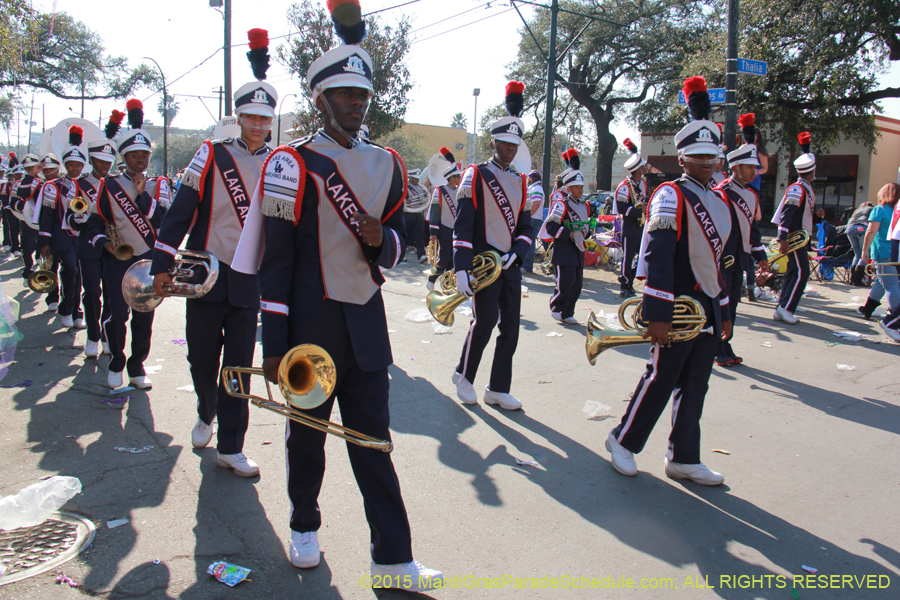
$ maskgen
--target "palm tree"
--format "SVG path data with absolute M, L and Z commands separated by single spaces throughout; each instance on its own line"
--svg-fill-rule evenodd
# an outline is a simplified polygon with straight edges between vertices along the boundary
M 463 112 L 459 112 L 454 115 L 452 120 L 451 127 L 466 130 L 467 128 L 467 119 Z
M 172 95 L 166 95 L 166 108 L 164 111 L 164 103 L 162 98 L 158 105 L 158 111 L 160 115 L 164 116 L 164 119 L 167 126 L 170 126 L 179 111 L 179 105 Z

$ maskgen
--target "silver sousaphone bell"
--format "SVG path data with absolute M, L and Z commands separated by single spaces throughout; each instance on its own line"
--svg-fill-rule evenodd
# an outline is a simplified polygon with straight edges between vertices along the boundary
M 179 250 L 173 267 L 167 272 L 172 276 L 174 283 L 164 285 L 165 291 L 171 295 L 191 299 L 200 298 L 210 291 L 216 282 L 219 272 L 219 264 L 217 259 L 209 253 L 189 250 Z M 122 293 L 127 304 L 137 312 L 151 312 L 165 299 L 156 295 L 153 288 L 154 276 L 150 274 L 152 261 L 145 259 L 136 262 L 127 269 L 122 282 Z M 202 276 L 205 270 L 205 276 L 202 283 L 192 283 Z

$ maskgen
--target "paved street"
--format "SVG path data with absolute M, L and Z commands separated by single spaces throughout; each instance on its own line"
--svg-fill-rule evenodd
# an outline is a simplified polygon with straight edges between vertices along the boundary
M 603 444 L 643 371 L 649 345 L 606 351 L 591 368 L 584 355 L 584 327 L 559 325 L 549 317 L 550 278 L 529 275 L 512 391 L 525 408 L 512 413 L 483 405 L 463 407 L 450 380 L 469 321 L 460 315 L 450 333 L 436 334 L 431 323 L 406 320 L 411 311 L 424 310 L 424 267 L 411 260 L 389 274 L 384 290 L 394 354 L 391 403 L 395 461 L 411 522 L 416 560 L 446 573 L 448 588 L 421 596 L 442 599 L 597 598 L 856 599 L 900 597 L 900 520 L 898 516 L 900 425 L 900 347 L 886 341 L 874 322 L 861 321 L 847 304 L 867 291 L 838 283 L 810 283 L 820 296 L 802 301 L 799 326 L 772 322 L 772 302 L 740 305 L 734 345 L 745 364 L 713 371 L 703 419 L 703 462 L 726 475 L 723 487 L 711 488 L 669 480 L 663 472 L 668 410 L 638 460 L 639 476 L 629 479 L 613 471 Z M 63 599 L 89 596 L 112 599 L 332 599 L 411 598 L 411 593 L 367 590 L 369 536 L 362 503 L 341 440 L 328 438 L 328 469 L 321 496 L 323 563 L 308 572 L 292 568 L 287 557 L 289 504 L 285 489 L 284 418 L 253 407 L 245 452 L 262 466 L 261 478 L 241 479 L 215 465 L 215 449 L 192 450 L 189 433 L 196 419 L 194 394 L 178 389 L 191 385 L 185 347 L 171 341 L 184 338 L 184 301 L 170 298 L 157 311 L 149 367 L 159 367 L 152 392 L 128 391 L 126 404 L 108 403 L 105 361 L 83 359 L 84 332 L 68 333 L 21 283 L 17 261 L 0 265 L 5 293 L 21 304 L 18 325 L 24 337 L 3 385 L 33 379 L 31 387 L 2 389 L 0 494 L 9 495 L 47 475 L 78 476 L 84 488 L 65 508 L 90 518 L 99 531 L 91 547 L 61 568 L 0 589 L 0 599 Z M 620 303 L 611 277 L 591 270 L 575 315 L 583 323 L 591 310 L 613 312 Z M 250 580 L 230 589 L 205 573 L 209 564 L 222 559 L 252 569 Z M 609 404 L 609 417 L 589 419 L 583 409 L 587 400 Z M 487 381 L 491 346 L 475 384 L 480 396 Z M 852 342 L 832 336 L 839 329 L 864 333 L 864 341 Z M 799 580 L 807 566 L 832 579 Z M 57 572 L 70 576 L 80 588 L 56 585 Z M 129 524 L 108 530 L 107 520 L 127 517 Z M 149 447 L 149 451 L 135 454 L 114 449 Z M 808 589 L 829 583 L 842 589 Z

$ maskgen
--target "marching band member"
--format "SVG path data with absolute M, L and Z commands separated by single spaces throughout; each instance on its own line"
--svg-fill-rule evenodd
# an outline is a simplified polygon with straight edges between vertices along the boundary
M 337 32 L 346 44 L 327 51 L 307 69 L 312 101 L 321 115 L 324 129 L 276 150 L 267 160 L 236 255 L 234 269 L 254 273 L 262 226 L 264 249 L 259 269 L 262 317 L 263 370 L 270 381 L 276 381 L 281 357 L 298 344 L 317 344 L 327 351 L 334 361 L 337 384 L 331 397 L 318 407 L 303 412 L 327 420 L 337 399 L 344 425 L 366 435 L 389 440 L 389 366 L 392 360 L 381 286 L 381 269 L 395 267 L 403 256 L 406 240 L 403 211 L 407 175 L 400 156 L 357 136 L 371 100 L 373 63 L 367 52 L 356 45 L 366 34 L 358 4 L 352 0 L 329 5 Z M 348 455 L 364 502 L 371 533 L 371 574 L 393 587 L 415 591 L 441 585 L 443 575 L 413 560 L 410 527 L 390 454 L 348 443 Z M 318 532 L 322 520 L 317 500 L 325 472 L 325 433 L 288 419 L 286 441 L 291 519 L 290 563 L 299 568 L 312 568 L 320 562 Z
M 11 196 L 11 209 L 13 213 L 20 221 L 20 244 L 24 266 L 23 275 L 24 283 L 27 288 L 27 281 L 33 270 L 34 258 L 37 242 L 37 234 L 36 229 L 31 223 L 35 199 L 34 193 L 41 183 L 40 175 L 42 166 L 38 157 L 33 154 L 25 154 L 19 166 L 23 168 L 24 174 L 18 186 L 17 193 Z M 52 310 L 56 310 L 55 306 Z
M 478 403 L 473 383 L 485 348 L 496 324 L 499 329 L 489 383 L 485 389 L 484 402 L 509 410 L 518 410 L 523 404 L 510 394 L 513 356 L 518 342 L 521 298 L 521 272 L 519 267 L 533 240 L 530 212 L 526 207 L 526 178 L 512 166 L 525 129 L 519 115 L 522 109 L 524 84 L 514 81 L 506 86 L 506 108 L 510 115 L 494 121 L 491 126 L 491 148 L 494 156 L 490 161 L 467 167 L 457 194 L 459 210 L 454 231 L 454 264 L 458 292 L 472 299 L 473 316 L 458 364 L 452 374 L 452 382 L 456 384 L 458 397 L 465 405 Z M 475 255 L 490 250 L 496 251 L 502 258 L 502 272 L 496 282 L 473 293 L 469 271 Z
M 21 256 L 19 241 L 19 219 L 12 214 L 10 204 L 14 182 L 16 178 L 12 171 L 18 166 L 18 160 L 14 152 L 9 152 L 9 166 L 0 165 L 0 211 L 2 218 L 4 240 L 2 250 L 10 253 L 16 257 Z
M 723 273 L 725 288 L 729 296 L 730 321 L 734 324 L 738 305 L 741 299 L 745 270 L 749 267 L 751 259 L 762 272 L 768 271 L 768 261 L 758 225 L 761 214 L 757 190 L 751 185 L 756 175 L 756 169 L 761 166 L 756 145 L 755 114 L 749 113 L 740 116 L 738 122 L 742 129 L 744 144 L 736 150 L 728 154 L 728 162 L 732 170 L 732 176 L 713 190 L 728 204 L 734 226 L 725 247 L 724 256 L 733 258 L 732 266 L 725 266 Z M 720 340 L 715 360 L 716 365 L 723 366 L 742 363 L 743 359 L 735 354 L 730 344 L 731 336 Z
M 106 282 L 102 279 L 103 246 L 95 246 L 87 230 L 94 231 L 105 230 L 105 225 L 97 210 L 97 195 L 103 179 L 107 177 L 115 160 L 118 146 L 113 138 L 118 132 L 126 114 L 115 109 L 106 124 L 104 137 L 88 143 L 88 153 L 91 171 L 82 175 L 78 182 L 90 207 L 89 221 L 94 220 L 95 226 L 87 225 L 82 229 L 83 233 L 78 236 L 77 253 L 82 280 L 84 314 L 87 327 L 87 340 L 85 346 L 85 356 L 97 358 L 102 354 L 109 354 L 109 345 L 102 324 L 108 319 L 110 312 L 109 293 Z
M 97 208 L 101 221 L 90 221 L 86 232 L 96 247 L 105 249 L 101 274 L 108 290 L 110 315 L 103 324 L 111 355 L 107 382 L 111 390 L 120 389 L 124 384 L 124 371 L 127 367 L 130 385 L 140 389 L 150 389 L 153 383 L 146 375 L 143 365 L 150 351 L 154 312 L 131 311 L 122 294 L 122 282 L 126 269 L 139 260 L 151 258 L 159 226 L 169 203 L 169 188 L 165 178 L 148 178 L 145 173 L 150 161 L 152 140 L 143 128 L 143 105 L 139 99 L 131 99 L 126 104 L 128 120 L 131 129 L 118 140 L 118 148 L 126 166 L 124 174 L 106 176 L 97 195 Z M 109 238 L 113 231 L 122 243 L 130 245 L 135 252 L 129 260 L 116 259 L 114 242 Z M 130 315 L 131 327 L 131 356 L 125 360 L 126 324 Z
M 555 269 L 556 283 L 555 291 L 550 300 L 551 315 L 555 320 L 570 324 L 579 324 L 574 317 L 575 306 L 582 290 L 584 262 L 585 240 L 590 234 L 590 225 L 582 224 L 572 230 L 570 223 L 588 221 L 589 207 L 583 202 L 584 182 L 583 174 L 578 168 L 579 164 L 572 158 L 572 168 L 568 170 L 563 180 L 563 184 L 567 194 L 566 198 L 553 202 L 546 222 L 542 227 L 538 237 L 543 238 L 553 238 L 553 250 L 551 262 Z
M 408 181 L 408 196 L 404 208 L 406 230 L 411 244 L 415 249 L 419 263 L 423 263 L 427 260 L 425 238 L 425 222 L 424 211 L 430 203 L 427 190 L 419 184 L 419 178 L 421 174 L 421 169 L 411 169 L 407 171 Z
M 614 468 L 623 475 L 634 476 L 638 472 L 633 453 L 640 453 L 674 390 L 672 428 L 664 464 L 666 475 L 671 478 L 686 479 L 705 485 L 719 485 L 725 480 L 722 475 L 709 469 L 700 462 L 700 419 L 719 337 L 730 333 L 731 325 L 727 292 L 724 288 L 720 271 L 723 249 L 731 228 L 728 208 L 708 187 L 717 159 L 719 129 L 709 119 L 710 101 L 703 77 L 690 77 L 685 82 L 684 91 L 692 121 L 675 135 L 674 141 L 685 173 L 678 181 L 660 184 L 650 200 L 648 223 L 644 233 L 637 276 L 645 280 L 642 309 L 652 347 L 646 369 L 618 426 L 612 430 L 606 442 Z M 690 340 L 670 343 L 675 297 L 683 295 L 695 299 L 703 306 L 708 325 L 714 326 L 716 334 L 702 333 Z
M 63 326 L 67 328 L 74 326 L 79 329 L 86 328 L 81 309 L 81 279 L 76 252 L 78 228 L 88 220 L 90 214 L 86 212 L 76 216 L 68 207 L 73 199 L 84 196 L 77 180 L 88 159 L 80 147 L 83 141 L 83 129 L 73 125 L 69 129 L 69 145 L 63 153 L 62 160 L 67 175 L 44 182 L 36 206 L 33 221 L 39 225 L 39 244 L 41 257 L 53 256 L 54 264 L 59 265 L 59 281 L 61 293 L 58 315 Z
M 187 249 L 209 253 L 218 259 L 219 273 L 213 288 L 203 297 L 186 301 L 186 335 L 191 375 L 198 398 L 198 420 L 192 431 L 192 443 L 195 448 L 206 448 L 213 435 L 213 421 L 218 417 L 217 464 L 245 478 L 259 474 L 259 466 L 243 454 L 243 444 L 249 421 L 248 400 L 228 396 L 220 376 L 220 355 L 224 365 L 251 367 L 254 352 L 259 308 L 259 284 L 257 276 L 234 271 L 231 267 L 249 209 L 251 195 L 256 188 L 269 149 L 265 141 L 273 126 L 278 95 L 273 86 L 264 81 L 269 64 L 268 31 L 253 28 L 248 33 L 250 48 L 248 55 L 256 79 L 240 87 L 234 94 L 235 111 L 240 127 L 240 137 L 203 143 L 183 175 L 181 187 L 165 217 L 156 242 L 152 268 L 155 294 L 168 297 L 164 285 L 174 283 L 168 271 L 175 265 L 177 250 L 188 233 Z
M 440 178 L 447 182 L 442 185 L 435 185 L 432 195 L 432 201 L 429 214 L 430 240 L 436 240 L 438 244 L 439 258 L 437 262 L 436 272 L 428 276 L 427 288 L 433 291 L 435 282 L 446 270 L 452 267 L 452 258 L 453 252 L 452 245 L 453 231 L 458 210 L 456 197 L 461 178 L 461 174 L 455 158 L 448 148 L 442 147 L 439 153 L 432 157 L 432 161 L 438 160 Z
M 533 232 L 539 231 L 543 224 L 543 211 L 545 196 L 541 179 L 541 174 L 538 170 L 533 170 L 527 174 L 527 195 L 526 206 L 530 208 L 532 228 Z M 525 273 L 532 273 L 536 250 L 537 241 L 533 238 L 533 242 L 523 262 L 522 271 Z
M 806 230 L 812 238 L 813 232 L 813 211 L 815 204 L 815 195 L 811 184 L 814 179 L 816 166 L 815 155 L 810 152 L 811 136 L 807 131 L 797 135 L 802 153 L 793 163 L 799 179 L 788 187 L 782 200 L 772 219 L 772 223 L 778 227 L 779 252 L 787 254 L 789 249 L 788 237 L 793 233 Z M 794 314 L 806 287 L 810 272 L 808 258 L 807 245 L 788 254 L 788 266 L 779 301 L 773 316 L 774 320 L 795 324 L 800 320 Z
M 613 205 L 613 214 L 621 216 L 622 228 L 623 260 L 619 278 L 620 286 L 620 297 L 626 298 L 636 295 L 633 285 L 636 273 L 638 251 L 640 247 L 643 231 L 642 216 L 648 193 L 647 181 L 645 176 L 649 169 L 647 162 L 641 157 L 636 146 L 629 138 L 622 143 L 632 154 L 623 165 L 631 175 L 623 180 L 616 189 Z
M 718 151 L 718 157 L 719 161 L 717 166 L 710 179 L 710 183 L 712 187 L 720 186 L 729 177 L 725 171 L 724 172 L 726 155 L 725 154 L 725 146 L 720 143 Z M 721 139 L 723 126 L 721 123 L 717 123 L 720 133 L 720 137 Z
M 40 158 L 40 177 L 33 182 L 31 196 L 23 211 L 28 227 L 34 231 L 34 250 L 31 254 L 37 256 L 42 256 L 41 251 L 43 244 L 39 231 L 39 218 L 41 206 L 41 194 L 45 184 L 60 177 L 60 161 L 54 154 L 50 153 Z M 45 299 L 49 311 L 58 311 L 60 298 L 59 279 Z M 53 255 L 51 271 L 56 274 L 59 266 L 57 259 Z

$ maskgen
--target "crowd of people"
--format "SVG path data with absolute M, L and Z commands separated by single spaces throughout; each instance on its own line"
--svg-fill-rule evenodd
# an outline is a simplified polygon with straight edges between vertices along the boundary
M 525 127 L 522 119 L 524 83 L 507 83 L 506 115 L 491 123 L 491 159 L 462 168 L 446 147 L 433 156 L 426 170 L 408 170 L 398 153 L 368 141 L 363 125 L 372 95 L 373 59 L 358 45 L 366 31 L 357 3 L 339 3 L 332 16 L 343 43 L 313 61 L 305 77 L 323 128 L 274 151 L 268 146 L 279 94 L 267 81 L 268 32 L 248 31 L 253 78 L 233 94 L 240 129 L 238 138 L 203 142 L 172 192 L 169 179 L 145 176 L 153 148 L 138 99 L 112 114 L 101 138 L 85 140 L 81 128 L 73 126 L 61 155 L 10 157 L 1 189 L 5 250 L 22 259 L 25 284 L 42 293 L 64 327 L 87 328 L 86 357 L 109 355 L 107 383 L 113 391 L 127 384 L 145 390 L 153 386 L 142 365 L 149 355 L 154 311 L 134 308 L 123 293 L 123 284 L 139 261 L 147 262 L 155 297 L 175 294 L 181 247 L 205 257 L 216 280 L 204 294 L 186 301 L 186 342 L 199 415 L 190 436 L 195 449 L 208 446 L 216 434 L 217 464 L 244 478 L 256 476 L 261 468 L 242 451 L 249 420 L 248 400 L 234 393 L 250 387 L 246 373 L 229 382 L 221 377 L 222 366 L 252 367 L 258 318 L 262 326 L 263 371 L 268 380 L 290 387 L 286 372 L 298 347 L 311 344 L 329 359 L 330 384 L 318 404 L 297 409 L 311 417 L 327 421 L 337 401 L 344 426 L 380 446 L 348 440 L 349 459 L 365 504 L 370 530 L 371 574 L 386 586 L 418 591 L 440 586 L 444 575 L 413 560 L 409 521 L 390 453 L 388 368 L 392 359 L 382 294 L 383 270 L 397 267 L 411 245 L 419 262 L 434 258 L 427 285 L 430 291 L 471 299 L 473 315 L 456 363 L 446 365 L 459 401 L 470 406 L 480 400 L 475 384 L 485 349 L 497 327 L 496 345 L 481 400 L 505 410 L 519 410 L 523 403 L 513 395 L 513 360 L 519 336 L 522 273 L 533 270 L 536 240 L 550 244 L 555 289 L 548 306 L 552 319 L 571 326 L 582 288 L 586 241 L 593 232 L 577 150 L 571 149 L 546 203 L 540 173 L 515 166 Z M 710 119 L 710 101 L 704 78 L 691 76 L 684 84 L 690 120 L 673 138 L 684 175 L 649 191 L 646 162 L 628 139 L 628 176 L 615 190 L 613 208 L 622 223 L 624 254 L 619 281 L 623 299 L 639 294 L 650 357 L 621 420 L 604 441 L 615 470 L 628 477 L 638 474 L 637 459 L 670 398 L 674 414 L 663 466 L 667 476 L 707 485 L 720 485 L 725 477 L 700 462 L 700 420 L 712 367 L 741 364 L 731 345 L 745 271 L 767 272 L 770 262 L 761 240 L 759 198 L 753 184 L 759 165 L 754 114 L 740 116 L 743 144 L 726 155 L 719 126 Z M 321 513 L 318 498 L 324 475 L 326 432 L 290 418 L 285 443 L 290 503 L 290 562 L 300 569 L 319 565 Z M 810 273 L 807 245 L 814 223 L 816 160 L 808 133 L 800 135 L 801 154 L 793 163 L 800 177 L 788 187 L 773 219 L 778 247 L 789 263 L 773 318 L 792 325 Z M 893 339 L 900 340 L 898 185 L 891 183 L 879 192 L 879 205 L 854 214 L 848 227 L 857 257 L 854 273 L 874 261 L 877 280 L 861 313 L 868 318 L 884 296 L 890 308 L 880 327 Z M 677 317 L 690 309 L 703 323 L 686 336 Z M 126 353 L 126 329 L 130 321 L 131 347 Z M 124 169 L 112 169 L 119 155 Z

